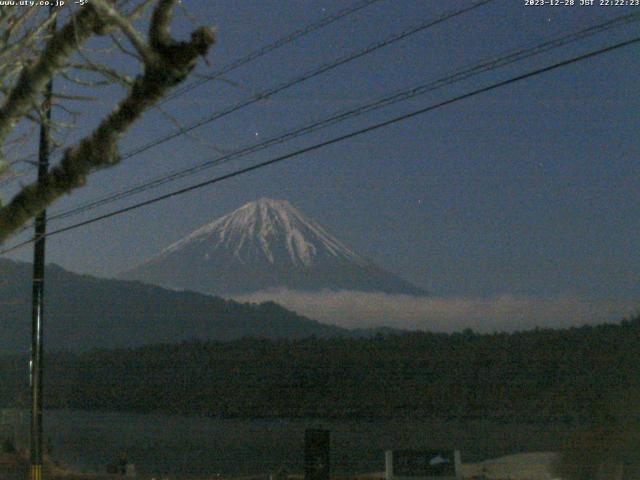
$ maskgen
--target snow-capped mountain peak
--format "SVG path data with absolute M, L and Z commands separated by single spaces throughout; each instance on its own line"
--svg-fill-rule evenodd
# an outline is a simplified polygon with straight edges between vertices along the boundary
M 422 290 L 394 275 L 381 269 L 357 254 L 316 222 L 304 215 L 287 201 L 263 198 L 244 205 L 232 212 L 200 228 L 165 249 L 157 256 L 123 273 L 122 277 L 157 284 L 168 288 L 185 289 L 223 295 L 258 291 L 276 288 L 299 290 L 348 290 L 377 291 L 390 293 L 425 294 Z
M 231 250 L 237 259 L 245 263 L 263 259 L 271 264 L 287 262 L 297 266 L 311 266 L 316 262 L 328 258 L 347 260 L 365 265 L 365 261 L 314 221 L 306 217 L 296 208 L 287 201 L 262 198 L 256 201 L 245 204 L 236 210 L 200 228 L 181 240 L 173 244 L 163 251 L 161 255 L 167 255 L 200 244 L 206 244 L 203 260 L 210 258 L 219 249 Z

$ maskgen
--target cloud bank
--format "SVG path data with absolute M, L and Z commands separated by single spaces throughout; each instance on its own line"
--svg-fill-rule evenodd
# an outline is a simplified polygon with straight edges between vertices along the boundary
M 237 301 L 257 303 L 274 301 L 298 313 L 322 322 L 350 328 L 363 328 L 384 326 L 404 329 L 440 332 L 452 332 L 470 328 L 477 332 L 488 333 L 499 331 L 509 332 L 536 328 L 564 328 L 577 325 L 617 322 L 638 311 L 638 303 L 600 300 L 592 301 L 570 296 L 546 298 L 506 295 L 501 295 L 490 298 L 456 297 L 418 297 L 377 293 L 346 291 L 303 292 L 278 289 L 234 297 Z

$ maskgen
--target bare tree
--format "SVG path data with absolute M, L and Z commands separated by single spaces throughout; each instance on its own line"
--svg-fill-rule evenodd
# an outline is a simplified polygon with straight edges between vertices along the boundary
M 61 160 L 50 171 L 44 182 L 24 185 L 7 205 L 0 208 L 0 243 L 6 240 L 28 221 L 61 196 L 81 187 L 92 172 L 119 163 L 118 142 L 144 112 L 159 102 L 172 88 L 186 79 L 195 66 L 199 57 L 206 55 L 215 38 L 212 28 L 202 27 L 193 30 L 188 41 L 178 41 L 169 33 L 173 12 L 179 0 L 91 0 L 82 6 L 71 10 L 59 10 L 57 14 L 60 25 L 53 33 L 48 27 L 54 16 L 43 16 L 44 7 L 0 7 L 0 92 L 3 96 L 0 112 L 0 172 L 4 166 L 6 176 L 8 163 L 3 154 L 11 145 L 32 132 L 28 125 L 39 125 L 43 120 L 41 101 L 47 84 L 54 76 L 89 91 L 100 86 L 118 84 L 124 88 L 124 96 L 111 112 L 104 116 L 93 130 L 64 150 Z M 137 74 L 129 76 L 121 64 L 109 63 L 110 55 L 103 61 L 97 61 L 87 45 L 95 37 L 101 37 L 102 50 L 115 51 L 130 58 L 129 63 L 136 66 Z M 72 118 L 76 113 L 62 101 L 87 100 L 89 96 L 63 94 L 58 95 L 54 100 Z

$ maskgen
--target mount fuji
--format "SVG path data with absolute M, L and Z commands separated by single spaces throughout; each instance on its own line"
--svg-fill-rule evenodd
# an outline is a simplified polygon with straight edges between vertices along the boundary
M 346 290 L 424 295 L 424 291 L 397 276 L 378 267 L 353 251 L 313 220 L 305 216 L 286 200 L 262 199 L 246 204 L 234 211 L 196 230 L 181 240 L 169 246 L 157 256 L 123 273 L 119 277 L 181 290 L 190 290 L 219 295 L 240 294 L 279 288 L 308 291 L 329 290 Z

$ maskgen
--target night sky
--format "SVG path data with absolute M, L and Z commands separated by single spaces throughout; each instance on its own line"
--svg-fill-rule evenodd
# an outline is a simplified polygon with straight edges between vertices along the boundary
M 178 197 L 49 239 L 47 260 L 75 271 L 109 277 L 159 252 L 162 248 L 238 206 L 263 196 L 289 200 L 358 252 L 443 299 L 527 298 L 530 302 L 561 298 L 607 306 L 616 316 L 639 306 L 640 238 L 640 95 L 640 48 L 637 44 L 492 91 L 365 135 Z M 500 54 L 591 26 L 624 14 L 640 12 L 640 7 L 579 6 L 525 6 L 525 0 L 497 0 L 349 63 L 178 138 L 124 161 L 120 166 L 94 174 L 87 186 L 55 204 L 48 212 L 56 213 L 162 174 L 200 162 L 398 90 L 433 80 Z M 453 0 L 383 0 L 261 58 L 162 106 L 174 119 L 152 110 L 121 143 L 123 153 L 175 130 L 174 120 L 186 126 L 259 92 L 424 21 L 473 2 Z M 352 4 L 343 0 L 183 0 L 177 14 L 175 33 L 185 35 L 193 26 L 190 20 L 218 27 L 218 42 L 196 72 L 208 73 L 286 34 Z M 85 214 L 50 224 L 51 230 L 385 120 L 473 90 L 638 35 L 637 22 L 366 115 Z M 118 96 L 107 90 L 70 139 L 87 132 L 100 112 L 109 112 Z M 30 261 L 29 247 L 11 257 Z M 128 68 L 119 58 L 115 64 Z

